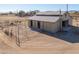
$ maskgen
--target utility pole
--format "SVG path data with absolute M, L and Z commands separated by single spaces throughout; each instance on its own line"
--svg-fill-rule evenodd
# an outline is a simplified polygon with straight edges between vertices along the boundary
M 67 7 L 67 14 L 68 12 L 68 4 L 66 5 Z

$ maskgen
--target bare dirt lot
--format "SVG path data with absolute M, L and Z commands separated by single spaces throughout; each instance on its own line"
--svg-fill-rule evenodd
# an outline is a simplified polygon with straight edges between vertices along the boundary
M 77 39 L 79 39 L 78 35 L 76 36 L 75 37 L 73 33 L 72 34 L 66 33 L 59 33 L 52 35 L 48 34 L 33 30 L 33 29 L 28 28 L 27 23 L 23 20 L 27 20 L 27 17 L 22 18 L 14 16 L 0 16 L 0 20 L 19 20 L 20 19 L 24 21 L 24 22 L 21 23 L 19 27 L 19 33 L 20 47 L 16 44 L 16 39 L 18 32 L 18 27 L 16 26 L 9 26 L 8 28 L 3 28 L 6 30 L 8 30 L 9 27 L 9 31 L 11 31 L 11 29 L 14 36 L 13 37 L 9 37 L 9 36 L 5 34 L 3 30 L 0 30 L 0 53 L 79 53 L 79 40 Z M 72 37 L 74 36 L 74 38 Z M 73 42 L 74 41 L 76 42 Z

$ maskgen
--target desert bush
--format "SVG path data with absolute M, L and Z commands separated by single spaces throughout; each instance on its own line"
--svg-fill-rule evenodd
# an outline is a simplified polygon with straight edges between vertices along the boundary
M 8 31 L 4 31 L 5 34 L 8 35 L 9 35 L 9 32 Z
M 21 10 L 15 15 L 22 17 L 24 17 L 26 13 L 24 13 L 26 12 Z

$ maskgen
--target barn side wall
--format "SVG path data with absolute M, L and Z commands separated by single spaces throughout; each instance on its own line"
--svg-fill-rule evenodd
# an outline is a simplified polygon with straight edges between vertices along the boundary
M 40 30 L 42 30 L 54 33 L 60 30 L 61 26 L 60 28 L 60 22 L 58 21 L 54 23 L 52 22 L 48 22 L 40 21 Z M 37 23 L 38 21 L 31 20 L 33 21 L 33 25 L 32 28 L 39 29 L 37 25 Z M 28 22 L 30 23 L 30 21 Z M 30 25 L 31 24 L 29 24 L 29 25 Z
M 28 21 L 28 26 L 32 28 L 36 28 L 37 28 L 37 21 L 33 20 L 32 21 L 32 27 L 31 26 L 31 20 Z
M 60 22 L 59 21 L 54 23 L 50 22 L 41 22 L 41 29 L 45 30 L 46 31 L 54 33 L 60 30 Z
M 65 13 L 62 17 L 62 21 L 68 20 L 68 22 L 69 20 L 68 25 L 72 25 L 72 17 L 68 14 L 65 15 Z

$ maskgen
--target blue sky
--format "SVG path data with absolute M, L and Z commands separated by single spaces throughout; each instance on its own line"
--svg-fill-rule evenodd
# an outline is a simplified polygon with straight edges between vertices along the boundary
M 63 10 L 67 10 L 66 5 L 67 4 L 0 4 L 0 12 L 6 12 L 10 11 L 17 12 L 19 10 L 29 11 L 34 10 L 47 11 L 59 10 L 59 9 Z M 79 4 L 69 4 L 68 7 L 69 5 L 69 10 L 79 10 Z

